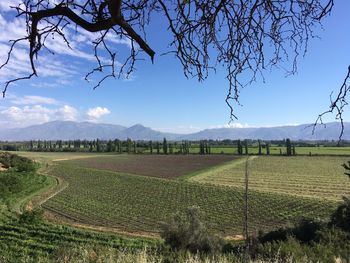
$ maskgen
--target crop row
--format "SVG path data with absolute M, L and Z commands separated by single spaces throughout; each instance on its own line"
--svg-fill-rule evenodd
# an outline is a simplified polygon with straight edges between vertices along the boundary
M 44 204 L 45 208 L 56 211 L 61 214 L 84 223 L 125 229 L 131 231 L 141 231 L 159 232 L 161 223 L 168 220 L 173 213 L 184 211 L 187 207 L 195 205 L 200 207 L 210 228 L 225 235 L 240 233 L 242 228 L 243 202 L 243 191 L 238 188 L 212 186 L 181 181 L 174 181 L 95 170 L 77 167 L 69 164 L 62 164 L 57 166 L 51 171 L 54 175 L 63 177 L 70 185 L 66 189 Z M 261 229 L 265 230 L 284 225 L 303 216 L 327 218 L 335 206 L 336 202 L 297 197 L 292 197 L 288 195 L 250 191 L 249 198 L 249 215 L 251 231 Z
M 64 226 L 59 226 L 51 224 L 45 224 L 43 223 L 39 225 L 23 224 L 19 225 L 18 223 L 15 222 L 4 225 L 0 225 L 0 251 L 11 253 L 18 258 L 18 262 L 25 261 L 25 257 L 29 257 L 34 263 L 36 258 L 44 255 L 46 257 L 57 249 L 71 246 L 84 245 L 94 246 L 92 245 L 127 249 L 130 250 L 137 250 L 142 249 L 146 244 L 149 248 L 155 245 L 154 241 L 143 239 L 122 238 L 114 235 L 80 230 Z
M 341 165 L 348 159 L 343 157 L 258 157 L 250 161 L 249 182 L 249 187 L 256 190 L 268 192 L 283 193 L 302 196 L 307 196 L 319 198 L 324 198 L 332 200 L 341 200 L 342 195 L 350 195 L 350 182 L 344 174 L 344 170 Z M 234 164 L 234 161 L 231 166 L 225 166 L 225 169 L 214 169 L 191 178 L 189 179 L 192 181 L 228 186 L 243 187 L 244 183 L 245 163 Z

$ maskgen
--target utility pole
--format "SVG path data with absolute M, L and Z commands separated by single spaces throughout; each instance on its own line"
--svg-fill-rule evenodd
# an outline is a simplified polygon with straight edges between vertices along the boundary
M 245 170 L 245 183 L 244 202 L 244 221 L 243 230 L 245 241 L 245 249 L 244 262 L 247 263 L 248 263 L 249 259 L 249 247 L 248 228 L 248 203 L 248 194 L 249 186 L 248 188 L 249 182 L 249 157 L 248 155 L 246 159 Z

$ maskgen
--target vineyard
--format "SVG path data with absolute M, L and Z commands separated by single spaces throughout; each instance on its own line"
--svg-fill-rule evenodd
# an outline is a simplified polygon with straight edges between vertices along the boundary
M 0 177 L 18 177 L 21 188 L 9 197 L 0 199 L 0 261 L 5 261 L 10 258 L 24 262 L 38 262 L 49 258 L 62 248 L 76 246 L 92 246 L 141 251 L 146 246 L 151 249 L 158 246 L 159 241 L 141 237 L 129 238 L 118 235 L 91 231 L 86 228 L 142 236 L 158 236 L 162 226 L 176 212 L 184 212 L 189 206 L 199 206 L 205 217 L 205 221 L 211 231 L 228 238 L 234 238 L 242 233 L 243 223 L 243 185 L 245 157 L 238 158 L 230 155 L 210 155 L 206 156 L 194 155 L 126 155 L 67 153 L 27 153 L 33 159 L 39 160 L 42 164 L 42 171 L 52 176 L 40 175 L 33 172 L 25 173 L 10 171 L 1 172 Z M 349 181 L 343 174 L 341 164 L 347 161 L 347 157 L 308 157 L 250 156 L 249 231 L 256 234 L 258 230 L 268 231 L 283 226 L 289 226 L 301 218 L 317 218 L 327 220 L 336 207 L 341 195 L 349 194 Z M 56 182 L 55 177 L 63 181 L 66 187 L 42 204 L 47 214 L 53 221 L 36 224 L 19 222 L 18 214 L 34 196 L 49 191 Z M 72 226 L 86 227 L 78 230 Z
M 348 161 L 348 157 L 335 157 L 317 156 L 319 157 L 299 156 L 287 157 L 271 156 L 269 157 L 262 156 L 258 157 L 251 157 L 249 185 L 250 189 L 260 191 L 275 193 L 279 193 L 323 199 L 334 200 L 340 200 L 342 196 L 350 195 L 350 182 L 347 177 L 343 176 L 344 168 L 340 165 Z M 239 162 L 236 161 L 200 174 L 189 179 L 189 181 L 236 187 L 243 187 L 243 175 L 245 166 L 244 162 Z
M 66 247 L 85 245 L 94 246 L 101 246 L 126 249 L 131 250 L 140 250 L 146 246 L 150 247 L 155 246 L 156 242 L 151 240 L 139 238 L 135 239 L 121 237 L 114 235 L 81 230 L 70 227 L 41 222 L 38 224 L 23 222 L 18 218 L 18 214 L 33 196 L 48 190 L 55 183 L 53 178 L 33 173 L 21 173 L 9 171 L 0 173 L 0 182 L 5 178 L 17 178 L 12 181 L 16 183 L 16 191 L 5 196 L 2 188 L 0 191 L 0 262 L 48 262 L 48 258 L 57 251 Z
M 243 193 L 239 187 L 235 188 L 200 184 L 191 182 L 175 180 L 169 180 L 80 167 L 76 164 L 81 161 L 67 161 L 52 167 L 50 174 L 61 177 L 70 184 L 66 189 L 44 204 L 44 208 L 72 221 L 77 221 L 83 224 L 102 226 L 133 232 L 147 231 L 152 232 L 158 232 L 162 222 L 166 222 L 175 211 L 184 211 L 187 207 L 195 205 L 200 207 L 206 216 L 206 220 L 210 228 L 216 232 L 226 236 L 242 233 Z M 333 201 L 319 200 L 301 197 L 291 197 L 287 195 L 275 193 L 265 193 L 252 190 L 249 195 L 250 205 L 249 213 L 250 223 L 250 231 L 267 230 L 273 229 L 293 222 L 301 217 L 320 218 L 327 218 L 337 203 Z

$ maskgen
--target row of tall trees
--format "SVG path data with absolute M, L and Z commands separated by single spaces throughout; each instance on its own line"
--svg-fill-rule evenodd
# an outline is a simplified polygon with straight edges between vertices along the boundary
M 295 144 L 291 142 L 291 141 L 288 137 L 285 141 L 286 152 L 284 154 L 281 148 L 280 149 L 279 154 L 281 155 L 285 155 L 289 156 L 296 155 L 296 153 Z M 249 153 L 248 141 L 246 140 L 242 142 L 243 141 L 239 140 L 237 142 L 237 151 L 238 155 L 244 155 L 242 154 L 248 155 Z M 270 143 L 266 142 L 264 143 L 260 140 L 258 140 L 258 151 L 257 155 L 262 155 L 263 153 L 263 148 L 265 149 L 265 153 L 266 155 L 270 155 L 271 154 L 270 149 Z
M 51 141 L 39 140 L 35 141 L 11 143 L 0 143 L 0 149 L 5 150 L 20 150 L 31 151 L 54 152 L 103 152 L 126 153 L 174 154 L 197 154 L 205 155 L 215 153 L 236 153 L 240 155 L 258 154 L 259 155 L 271 155 L 270 146 L 271 142 L 244 140 L 227 140 L 226 146 L 212 140 L 188 141 L 169 141 L 165 138 L 161 141 L 134 141 L 130 139 L 122 140 L 117 139 L 113 140 L 72 140 L 62 141 L 64 140 Z M 280 144 L 272 144 L 280 149 L 278 154 L 274 148 L 274 154 L 287 155 L 296 155 L 295 145 L 290 139 L 286 139 Z M 283 150 L 284 146 L 286 150 Z

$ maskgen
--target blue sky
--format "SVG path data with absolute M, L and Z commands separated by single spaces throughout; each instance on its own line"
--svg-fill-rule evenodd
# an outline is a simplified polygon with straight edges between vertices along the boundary
M 192 132 L 207 128 L 228 126 L 229 118 L 229 109 L 224 102 L 228 88 L 224 68 L 218 68 L 217 74 L 211 74 L 207 80 L 201 83 L 194 79 L 186 79 L 179 62 L 172 55 L 158 56 L 166 51 L 169 38 L 165 28 L 155 27 L 148 36 L 149 44 L 157 53 L 154 65 L 147 59 L 137 64 L 137 69 L 129 80 L 109 80 L 96 90 L 92 89 L 94 83 L 88 83 L 82 79 L 94 64 L 91 50 L 85 41 L 90 35 L 81 35 L 80 41 L 73 41 L 74 51 L 67 51 L 62 43 L 52 42 L 55 55 L 43 54 L 38 65 L 40 77 L 27 81 L 20 82 L 10 87 L 6 98 L 0 101 L 0 127 L 17 127 L 57 120 L 91 121 L 120 124 L 127 126 L 139 123 L 158 130 L 185 133 Z M 331 16 L 325 19 L 324 29 L 316 30 L 321 39 L 311 39 L 306 57 L 299 60 L 297 75 L 286 77 L 283 70 L 274 69 L 264 73 L 265 83 L 261 79 L 242 90 L 240 100 L 242 106 L 234 104 L 236 114 L 238 118 L 231 126 L 243 127 L 248 126 L 271 126 L 308 123 L 313 122 L 319 113 L 328 108 L 330 93 L 340 87 L 350 61 L 349 44 L 350 40 L 348 15 L 350 11 L 350 1 L 337 1 Z M 18 0 L 0 2 L 0 61 L 5 59 L 8 38 L 23 35 L 24 25 L 21 20 L 15 19 L 7 7 L 8 2 L 15 4 Z M 0 80 L 2 84 L 9 75 L 28 72 L 25 46 L 20 46 L 14 58 L 14 63 L 6 70 L 0 70 Z M 115 45 L 121 57 L 128 50 L 128 42 L 115 40 Z M 349 121 L 347 117 L 349 112 L 345 112 L 345 120 Z M 327 120 L 332 121 L 331 115 Z

